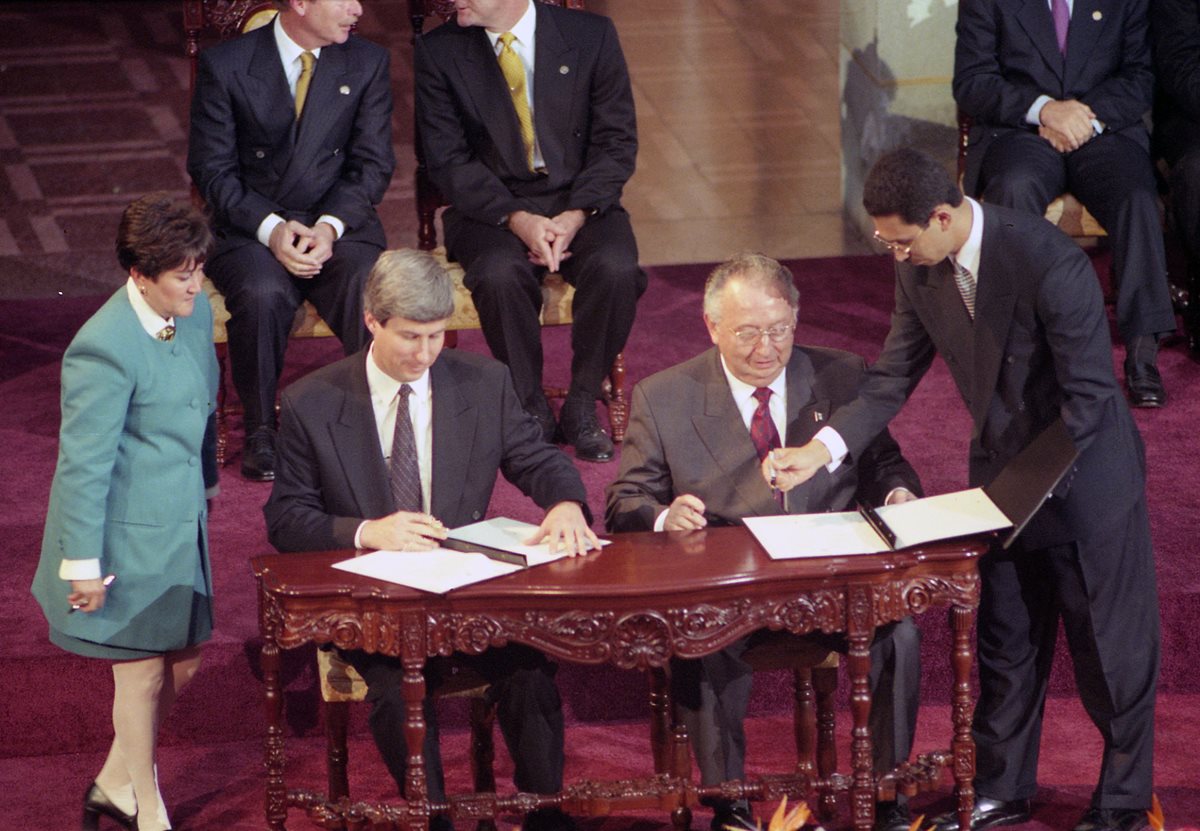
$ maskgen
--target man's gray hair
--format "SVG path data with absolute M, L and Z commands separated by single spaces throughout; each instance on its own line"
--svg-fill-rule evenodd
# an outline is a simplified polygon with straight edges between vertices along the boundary
M 756 252 L 743 252 L 732 257 L 716 267 L 706 281 L 703 303 L 704 314 L 714 322 L 719 320 L 719 310 L 722 293 L 728 283 L 735 279 L 745 284 L 776 290 L 787 302 L 794 312 L 799 312 L 799 293 L 790 270 L 774 259 Z
M 445 270 L 429 252 L 412 249 L 398 249 L 383 252 L 371 270 L 364 291 L 364 309 L 383 325 L 393 317 L 424 323 L 450 318 L 455 310 L 453 281 Z

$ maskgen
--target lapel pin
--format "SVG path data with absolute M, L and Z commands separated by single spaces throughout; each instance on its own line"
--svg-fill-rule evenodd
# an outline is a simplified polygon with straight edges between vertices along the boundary
M 346 85 L 339 86 L 339 93 L 343 95 L 350 95 L 350 87 Z
M 569 73 L 570 71 L 569 67 L 565 65 L 560 65 L 559 70 L 560 74 L 565 75 Z
M 822 412 L 817 411 L 813 413 L 814 421 L 819 422 L 823 421 L 824 417 Z
M 1092 19 L 1095 21 L 1100 21 L 1103 16 L 1102 12 L 1098 10 L 1094 10 L 1092 14 Z

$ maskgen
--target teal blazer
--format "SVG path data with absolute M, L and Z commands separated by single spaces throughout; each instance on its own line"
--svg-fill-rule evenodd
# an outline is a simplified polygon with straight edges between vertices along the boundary
M 198 295 L 192 316 L 176 319 L 176 338 L 166 343 L 149 336 L 139 321 L 123 285 L 82 327 L 66 350 L 62 364 L 60 444 L 39 563 L 31 588 L 53 631 L 106 646 L 153 651 L 175 650 L 206 639 L 211 631 L 211 574 L 208 563 L 207 521 L 203 465 L 206 426 L 215 407 L 218 373 L 212 339 L 212 311 L 204 294 Z M 63 559 L 100 559 L 103 575 L 117 575 L 100 612 L 68 614 L 70 584 L 58 576 Z

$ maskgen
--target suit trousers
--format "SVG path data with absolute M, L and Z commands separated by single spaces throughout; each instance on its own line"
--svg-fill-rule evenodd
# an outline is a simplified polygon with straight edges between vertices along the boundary
M 546 269 L 530 264 L 523 241 L 506 229 L 474 221 L 451 208 L 443 216 L 448 255 L 467 270 L 464 280 L 479 314 L 484 336 L 495 358 L 509 366 L 519 401 L 529 410 L 542 393 L 543 356 L 539 318 L 542 302 L 540 283 Z M 623 350 L 634 320 L 637 301 L 647 286 L 647 277 L 639 266 L 637 247 L 627 212 L 619 208 L 588 218 L 570 245 L 571 257 L 563 261 L 560 273 L 574 288 L 570 393 L 599 399 L 603 383 L 616 356 Z
M 1151 802 L 1155 697 L 1159 660 L 1159 618 L 1154 564 L 1144 497 L 1124 515 L 1094 531 L 1093 536 L 1066 544 L 1037 549 L 1023 545 L 1021 538 L 1008 550 L 992 549 L 979 561 L 982 587 L 977 630 L 981 689 L 972 725 L 977 754 L 976 795 L 1001 800 L 1028 799 L 1034 796 L 1045 694 L 1061 616 L 1081 701 L 1105 740 L 1101 769 L 1091 804 L 1101 809 L 1148 809 Z
M 1186 327 L 1193 342 L 1193 348 L 1200 343 L 1200 145 L 1189 149 L 1172 164 L 1170 170 L 1170 200 L 1174 229 L 1184 248 L 1188 263 L 1188 275 L 1187 282 L 1190 300 L 1186 313 Z
M 744 778 L 746 743 L 744 727 L 752 683 L 752 668 L 742 657 L 760 638 L 778 635 L 761 631 L 700 659 L 673 659 L 671 663 L 671 689 L 677 717 L 685 724 L 701 776 L 701 783 L 706 786 Z M 869 683 L 872 695 L 869 724 L 873 745 L 874 766 L 877 773 L 886 773 L 908 758 L 914 740 L 919 704 L 920 664 L 920 633 L 910 616 L 879 630 L 870 648 L 871 664 Z M 816 639 L 833 651 L 847 652 L 845 637 L 815 634 L 802 637 Z
M 1069 191 L 1092 213 L 1108 233 L 1112 246 L 1118 329 L 1127 345 L 1134 336 L 1174 332 L 1175 320 L 1168 287 L 1164 245 L 1152 163 L 1146 151 L 1133 140 L 1118 133 L 1100 134 L 1077 150 L 1062 155 L 1032 130 L 1013 130 L 995 137 L 986 152 L 980 171 L 980 191 L 984 201 L 1042 215 L 1052 200 Z
M 311 302 L 342 343 L 346 356 L 359 351 L 370 339 L 362 316 L 362 292 L 367 276 L 382 250 L 377 245 L 344 239 L 334 244 L 333 255 L 324 265 L 320 273 L 312 278 L 298 278 L 286 271 L 266 246 L 254 242 L 232 249 L 211 259 L 204 269 L 224 298 L 231 316 L 227 328 L 232 378 L 243 406 L 247 435 L 259 426 L 274 426 L 276 390 L 295 313 L 304 300 Z
M 434 803 L 446 800 L 434 697 L 442 678 L 456 665 L 470 668 L 489 682 L 488 701 L 497 705 L 497 718 L 514 766 L 514 784 L 519 791 L 538 794 L 553 794 L 561 791 L 564 761 L 564 723 L 561 702 L 554 679 L 557 666 L 538 651 L 520 644 L 489 649 L 478 655 L 456 654 L 452 659 L 432 658 L 425 665 L 426 695 L 423 703 L 426 728 L 422 752 L 425 760 L 428 796 Z M 367 700 L 371 703 L 369 725 L 377 747 L 402 796 L 405 791 L 408 753 L 404 730 L 407 718 L 402 689 L 404 670 L 401 659 L 349 649 L 340 653 L 362 675 L 368 686 Z

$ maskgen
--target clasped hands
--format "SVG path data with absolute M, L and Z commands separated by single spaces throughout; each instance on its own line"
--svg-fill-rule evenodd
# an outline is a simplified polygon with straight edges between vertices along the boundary
M 324 263 L 332 256 L 336 233 L 335 229 L 326 222 L 319 222 L 311 228 L 296 220 L 289 220 L 277 224 L 272 230 L 269 239 L 269 249 L 287 271 L 297 277 L 311 278 L 319 274 Z
M 1040 111 L 1039 135 L 1060 153 L 1064 153 L 1076 150 L 1095 136 L 1094 121 L 1097 117 L 1088 105 L 1073 99 L 1066 100 L 1053 100 L 1046 103 Z
M 571 256 L 569 248 L 574 237 L 586 221 L 586 214 L 580 209 L 570 209 L 551 218 L 521 210 L 515 211 L 508 217 L 508 227 L 526 246 L 529 260 L 536 265 L 543 266 L 552 271 L 557 271 L 563 261 Z
M 363 548 L 406 551 L 426 551 L 438 547 L 439 542 L 447 538 L 448 532 L 441 520 L 422 512 L 399 511 L 387 516 L 364 523 L 359 541 Z M 568 556 L 578 556 L 600 548 L 599 540 L 589 527 L 578 502 L 560 502 L 549 509 L 536 532 L 522 542 L 528 546 L 546 542 L 551 553 L 563 552 Z

